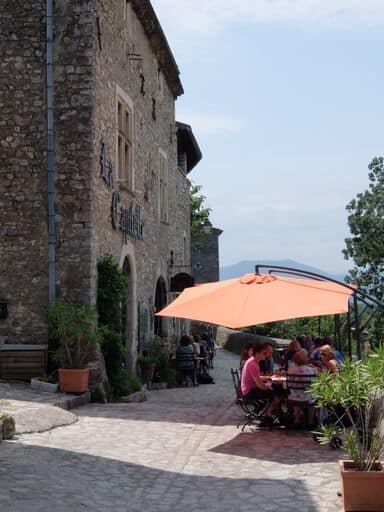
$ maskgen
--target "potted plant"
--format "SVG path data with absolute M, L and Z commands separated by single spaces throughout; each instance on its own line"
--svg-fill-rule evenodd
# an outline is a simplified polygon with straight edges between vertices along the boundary
M 142 354 L 138 356 L 137 360 L 140 370 L 140 374 L 142 379 L 144 383 L 146 383 L 149 388 L 152 381 L 153 381 L 156 364 L 156 360 L 154 356 L 150 354 L 148 350 L 144 349 Z
M 73 304 L 62 299 L 57 299 L 49 303 L 46 314 L 46 321 L 49 331 L 50 337 L 56 341 L 57 347 L 53 354 L 53 359 L 59 364 L 59 382 L 60 390 L 66 392 L 76 392 L 80 393 L 88 390 L 89 368 L 86 367 L 89 360 L 91 350 L 95 347 L 100 337 L 99 329 L 97 328 L 96 313 L 94 309 L 88 304 Z
M 337 374 L 332 375 L 327 372 L 320 374 L 311 385 L 311 391 L 318 406 L 324 406 L 333 414 L 334 422 L 324 425 L 316 434 L 320 443 L 330 443 L 334 445 L 337 440 L 346 453 L 349 460 L 340 460 L 340 470 L 342 485 L 342 493 L 345 511 L 384 511 L 384 466 L 382 461 L 384 454 L 384 440 L 380 431 L 384 415 L 383 407 L 384 385 L 384 348 L 380 347 L 360 361 L 353 363 L 347 360 L 342 366 Z

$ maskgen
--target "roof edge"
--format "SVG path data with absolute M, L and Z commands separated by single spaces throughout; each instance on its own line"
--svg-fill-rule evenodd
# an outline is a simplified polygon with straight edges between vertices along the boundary
M 164 74 L 166 80 L 175 99 L 184 93 L 183 87 L 180 78 L 180 72 L 165 35 L 150 0 L 130 0 L 132 6 L 144 29 L 149 41 L 151 47 L 159 63 L 160 68 Z
M 187 173 L 189 173 L 198 163 L 202 158 L 202 153 L 199 146 L 197 141 L 193 133 L 192 128 L 190 125 L 177 121 L 176 122 L 177 132 L 182 134 L 182 138 L 185 144 L 187 144 L 189 150 L 187 158 Z

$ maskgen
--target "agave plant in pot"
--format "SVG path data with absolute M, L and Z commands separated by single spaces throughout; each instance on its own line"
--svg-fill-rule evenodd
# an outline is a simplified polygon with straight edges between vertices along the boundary
M 90 357 L 91 352 L 100 340 L 100 332 L 97 326 L 96 312 L 89 304 L 73 304 L 62 299 L 55 299 L 48 305 L 46 313 L 46 323 L 48 327 L 50 338 L 55 340 L 57 347 L 53 354 L 53 358 L 59 366 L 59 382 L 60 390 L 66 392 L 83 392 L 88 390 L 89 369 L 86 367 Z
M 384 439 L 381 431 L 383 424 L 384 412 L 383 408 L 384 386 L 384 347 L 379 347 L 370 355 L 355 363 L 348 361 L 344 363 L 337 374 L 331 375 L 326 372 L 319 375 L 312 384 L 311 391 L 316 401 L 317 405 L 326 407 L 332 415 L 333 421 L 322 426 L 316 434 L 319 442 L 334 445 L 335 441 L 340 440 L 340 444 L 349 459 L 340 461 L 340 470 L 344 507 L 345 511 L 384 511 Z

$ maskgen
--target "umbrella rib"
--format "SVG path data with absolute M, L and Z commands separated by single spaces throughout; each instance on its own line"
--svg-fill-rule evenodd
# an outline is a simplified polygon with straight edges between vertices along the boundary
M 295 285 L 304 287 L 318 290 L 322 290 L 331 293 L 335 293 L 343 295 L 350 295 L 354 292 L 348 288 L 344 288 L 340 285 L 335 284 L 334 286 L 340 288 L 340 289 L 331 288 L 327 287 L 319 286 L 315 286 L 308 281 L 310 280 L 303 280 L 305 279 L 300 280 L 298 279 L 294 281 L 287 278 L 281 278 L 280 276 L 277 278 L 283 282 L 290 283 Z M 323 283 L 328 285 L 332 285 L 333 283 L 326 281 L 314 281 L 317 283 Z

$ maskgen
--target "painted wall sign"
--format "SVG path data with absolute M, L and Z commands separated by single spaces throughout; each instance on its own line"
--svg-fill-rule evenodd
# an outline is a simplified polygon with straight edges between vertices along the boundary
M 126 244 L 129 237 L 140 240 L 143 240 L 144 236 L 144 224 L 141 219 L 141 211 L 140 206 L 133 203 L 129 208 L 120 207 L 120 192 L 113 192 L 112 199 L 112 205 L 111 209 L 112 217 L 112 222 L 113 228 L 118 229 L 122 232 L 124 244 Z

